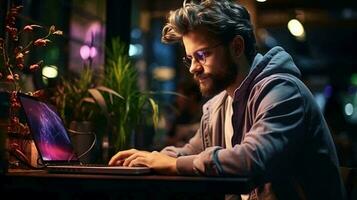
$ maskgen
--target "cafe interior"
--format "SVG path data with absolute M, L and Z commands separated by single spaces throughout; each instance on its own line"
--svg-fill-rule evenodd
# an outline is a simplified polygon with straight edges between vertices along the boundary
M 183 44 L 165 44 L 161 42 L 161 32 L 169 12 L 181 6 L 183 0 L 56 0 L 52 1 L 38 0 L 0 0 L 0 37 L 5 40 L 10 34 L 5 30 L 8 25 L 7 14 L 14 6 L 21 6 L 14 21 L 17 27 L 29 27 L 33 33 L 27 34 L 25 30 L 18 39 L 24 44 L 28 44 L 35 39 L 41 38 L 48 33 L 44 47 L 31 47 L 22 62 L 26 66 L 35 67 L 17 71 L 19 77 L 12 77 L 18 80 L 17 88 L 20 92 L 35 94 L 38 90 L 43 100 L 55 106 L 61 115 L 65 126 L 70 130 L 75 130 L 82 121 L 86 122 L 80 131 L 89 131 L 97 136 L 94 143 L 92 135 L 83 136 L 73 139 L 78 151 L 84 152 L 83 161 L 97 163 L 106 162 L 118 150 L 125 148 L 137 148 L 151 151 L 158 150 L 169 145 L 181 146 L 192 137 L 199 125 L 202 106 L 209 98 L 202 96 L 190 73 L 181 61 L 185 53 Z M 311 91 L 326 120 L 335 143 L 341 166 L 351 169 L 357 168 L 357 3 L 352 0 L 335 1 L 331 0 L 239 0 L 249 11 L 255 30 L 258 52 L 263 54 L 275 46 L 281 46 L 290 54 L 301 72 L 303 81 Z M 0 109 L 0 124 L 3 128 L 7 126 L 9 115 L 9 92 L 13 87 L 7 83 L 5 75 L 0 80 Z M 132 91 L 145 101 L 142 105 L 129 105 L 134 109 L 125 114 L 137 119 L 132 122 L 117 116 L 124 112 L 128 102 L 123 106 L 121 98 Z M 25 145 L 22 152 L 29 157 L 31 163 L 37 164 L 33 147 Z M 357 175 L 349 179 L 351 195 L 357 196 Z M 119 65 L 127 66 L 130 74 L 119 78 L 121 72 L 109 70 Z M 8 168 L 20 168 L 15 158 L 9 158 Z M 119 88 L 120 81 L 127 83 L 129 88 Z M 20 134 L 15 140 L 30 140 Z M 124 129 L 125 137 L 121 136 L 117 129 Z M 112 123 L 119 119 L 123 120 L 120 125 Z M 121 60 L 115 60 L 114 54 L 119 54 Z M 105 104 L 98 103 L 101 96 Z M 107 75 L 118 73 L 117 77 Z M 0 62 L 0 72 L 4 66 Z M 35 70 L 36 64 L 41 66 Z M 20 117 L 20 122 L 25 120 Z

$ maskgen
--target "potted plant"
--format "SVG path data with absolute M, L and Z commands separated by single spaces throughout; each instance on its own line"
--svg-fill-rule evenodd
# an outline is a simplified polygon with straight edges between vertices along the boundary
M 56 106 L 62 118 L 67 126 L 73 121 L 92 121 L 98 111 L 97 105 L 93 104 L 95 101 L 91 98 L 89 90 L 96 88 L 96 83 L 94 82 L 93 71 L 89 66 L 85 66 L 82 71 L 78 74 L 69 74 L 66 76 L 62 76 L 59 83 L 56 87 L 52 98 L 53 102 Z
M 104 95 L 108 107 L 110 120 L 111 134 L 109 137 L 109 142 L 112 149 L 110 150 L 116 151 L 132 147 L 134 142 L 132 140 L 135 133 L 141 125 L 146 125 L 151 122 L 155 128 L 158 123 L 158 119 L 159 111 L 157 102 L 152 97 L 150 92 L 140 91 L 137 84 L 138 82 L 138 73 L 136 69 L 132 64 L 128 55 L 126 43 L 121 42 L 119 38 L 113 38 L 111 45 L 106 51 L 107 57 L 105 71 L 105 77 L 103 82 L 104 86 L 110 88 L 122 96 L 124 98 L 110 98 L 112 96 Z
M 96 131 L 106 129 L 107 122 L 109 118 L 109 115 L 107 110 L 107 106 L 102 93 L 106 93 L 111 96 L 115 96 L 117 98 L 122 98 L 118 93 L 100 84 L 100 77 L 95 76 L 95 74 L 101 74 L 94 71 L 92 67 L 85 65 L 82 71 L 78 74 L 70 74 L 61 78 L 60 82 L 56 87 L 51 99 L 53 103 L 57 108 L 61 117 L 65 123 L 67 127 L 76 150 L 82 162 L 101 162 L 101 156 L 95 155 L 97 153 L 88 153 L 95 148 L 98 153 L 101 148 L 101 142 L 103 135 L 103 131 Z

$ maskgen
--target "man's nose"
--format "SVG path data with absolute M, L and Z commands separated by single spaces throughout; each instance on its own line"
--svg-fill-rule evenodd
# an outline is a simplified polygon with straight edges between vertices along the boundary
M 189 71 L 191 74 L 196 74 L 198 72 L 202 71 L 203 68 L 201 64 L 194 58 L 193 58 L 190 66 Z

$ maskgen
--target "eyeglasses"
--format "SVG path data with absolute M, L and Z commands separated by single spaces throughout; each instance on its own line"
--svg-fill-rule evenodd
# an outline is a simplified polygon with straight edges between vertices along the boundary
M 189 68 L 191 67 L 192 61 L 193 58 L 202 65 L 204 65 L 206 62 L 206 58 L 208 57 L 209 53 L 208 49 L 213 49 L 223 44 L 221 43 L 219 43 L 211 47 L 208 47 L 195 51 L 192 56 L 187 56 L 187 55 L 183 57 L 183 62 L 186 67 Z

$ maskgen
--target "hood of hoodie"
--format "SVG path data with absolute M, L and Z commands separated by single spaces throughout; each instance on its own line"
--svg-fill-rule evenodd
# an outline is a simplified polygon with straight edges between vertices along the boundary
M 246 99 L 249 94 L 250 89 L 258 82 L 264 78 L 277 73 L 287 73 L 300 78 L 301 74 L 300 71 L 294 63 L 292 58 L 282 47 L 278 46 L 268 51 L 264 56 L 258 53 L 254 59 L 252 65 L 248 74 L 237 89 L 235 90 L 234 95 L 234 102 L 241 101 L 242 99 Z M 212 110 L 217 110 L 223 103 L 228 94 L 225 90 L 213 97 L 210 101 L 217 103 L 213 106 L 212 105 Z
M 265 55 L 257 54 L 254 60 L 250 71 L 247 76 L 235 92 L 234 97 L 233 106 L 238 112 L 233 113 L 233 120 L 237 122 L 233 126 L 234 132 L 232 140 L 237 144 L 241 142 L 243 133 L 242 125 L 244 117 L 244 110 L 246 106 L 250 92 L 254 85 L 258 82 L 264 78 L 274 74 L 281 73 L 290 74 L 299 78 L 301 74 L 299 70 L 294 63 L 292 57 L 281 47 L 275 47 L 268 51 Z
M 243 96 L 254 84 L 258 82 L 264 78 L 277 73 L 286 73 L 290 74 L 298 78 L 302 77 L 300 71 L 294 63 L 292 58 L 282 47 L 278 46 L 268 51 L 264 56 L 258 53 L 254 59 L 250 71 L 247 76 L 240 85 L 235 92 L 235 99 L 237 100 Z
M 254 60 L 248 76 L 250 76 L 253 71 L 258 68 L 261 68 L 259 73 L 256 74 L 254 83 L 255 82 L 264 78 L 273 74 L 280 73 L 287 73 L 297 77 L 299 79 L 301 75 L 300 71 L 294 63 L 293 59 L 292 58 L 282 47 L 278 46 L 273 48 L 264 55 L 264 56 L 260 54 L 257 54 Z

